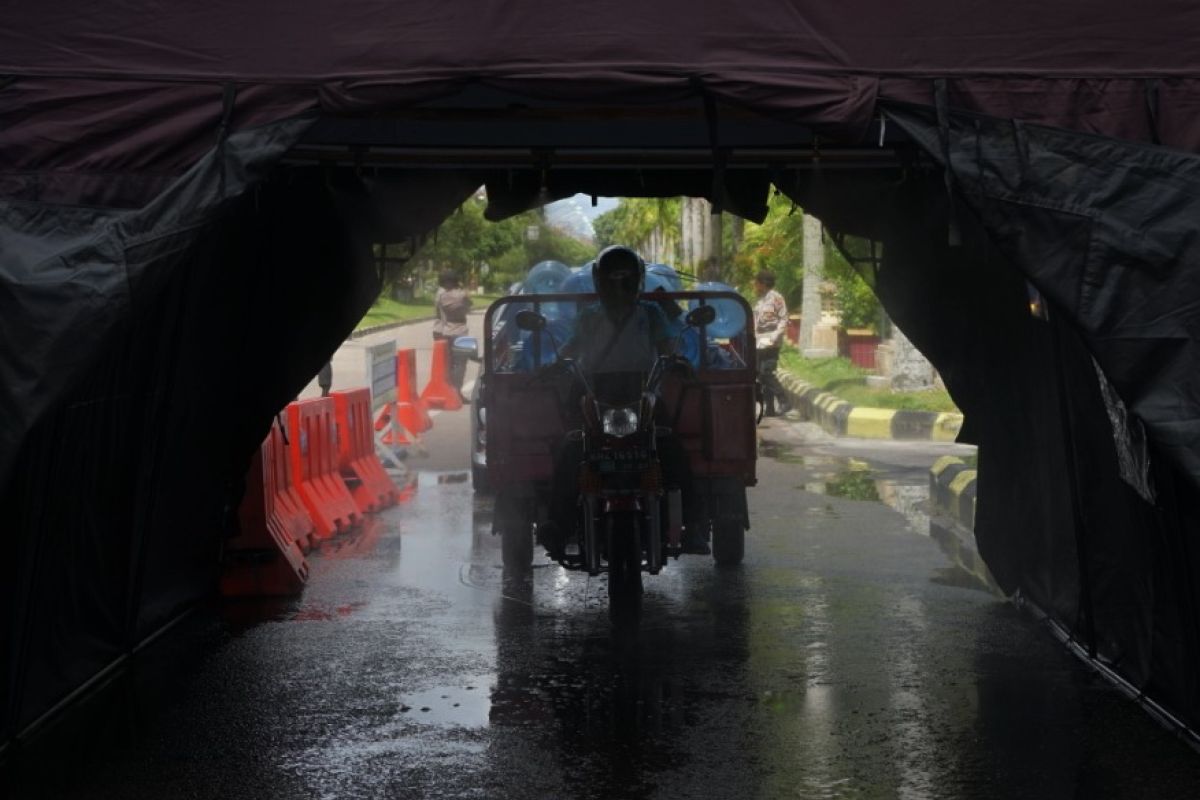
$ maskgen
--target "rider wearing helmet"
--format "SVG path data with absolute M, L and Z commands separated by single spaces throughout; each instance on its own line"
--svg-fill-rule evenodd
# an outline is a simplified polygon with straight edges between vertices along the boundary
M 576 358 L 587 374 L 649 371 L 658 355 L 670 353 L 672 343 L 671 326 L 658 304 L 639 300 L 645 276 L 645 264 L 635 250 L 615 244 L 601 252 L 591 270 L 599 301 L 582 309 L 577 317 L 573 333 L 561 349 L 562 355 Z
M 560 356 L 576 358 L 599 392 L 611 398 L 621 394 L 626 401 L 637 396 L 641 389 L 640 373 L 650 372 L 658 355 L 671 355 L 674 342 L 674 328 L 659 303 L 640 300 L 646 271 L 643 259 L 631 248 L 615 245 L 603 250 L 594 263 L 592 272 L 599 301 L 583 308 L 576 318 L 572 334 L 560 349 Z M 582 455 L 582 446 L 573 443 L 564 446 L 557 459 L 548 523 L 539 526 L 538 537 L 556 559 L 561 555 L 563 533 L 572 523 L 576 498 L 576 468 Z M 692 484 L 687 455 L 675 437 L 667 435 L 658 439 L 658 453 L 666 484 L 682 490 L 685 510 L 694 509 L 697 504 L 689 502 Z M 708 554 L 707 534 L 698 524 L 685 522 L 684 552 Z M 627 380 L 633 374 L 637 381 Z

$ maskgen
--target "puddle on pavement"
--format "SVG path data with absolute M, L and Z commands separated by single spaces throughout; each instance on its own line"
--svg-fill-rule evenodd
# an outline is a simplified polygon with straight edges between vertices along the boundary
M 851 461 L 849 468 L 840 473 L 824 484 L 825 494 L 845 499 L 865 501 L 880 501 L 881 497 L 874 475 L 865 463 Z
M 764 440 L 759 442 L 758 454 L 759 456 L 771 458 L 780 461 L 781 463 L 798 464 L 803 464 L 807 463 L 805 458 L 795 453 L 794 448 L 783 443 Z
M 902 513 L 919 534 L 928 535 L 929 516 L 927 507 L 929 496 L 927 481 L 922 473 L 911 484 L 880 477 L 867 461 L 843 456 L 798 453 L 795 447 L 784 443 L 764 441 L 760 445 L 759 454 L 784 463 L 803 466 L 807 474 L 805 482 L 795 487 L 807 492 L 856 501 L 880 502 Z
M 760 455 L 803 467 L 807 473 L 805 482 L 795 488 L 812 493 L 856 501 L 879 502 L 902 514 L 913 531 L 923 536 L 930 536 L 929 486 L 922 472 L 917 482 L 910 483 L 881 478 L 868 462 L 850 457 L 799 453 L 792 445 L 776 442 L 761 442 L 759 451 Z M 938 584 L 993 593 L 992 589 L 958 563 L 937 570 L 930 580 Z M 828 504 L 825 508 L 815 507 L 809 509 L 810 513 L 838 515 Z M 938 545 L 954 562 L 956 555 L 939 539 Z
M 424 691 L 402 696 L 400 711 L 411 722 L 436 725 L 480 728 L 488 726 L 491 712 L 491 696 L 495 678 L 488 676 L 476 676 L 465 679 L 454 686 L 432 688 Z

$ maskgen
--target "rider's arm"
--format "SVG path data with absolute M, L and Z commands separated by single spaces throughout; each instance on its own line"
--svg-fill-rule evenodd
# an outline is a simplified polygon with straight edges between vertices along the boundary
M 578 311 L 571 323 L 571 330 L 569 335 L 559 348 L 559 357 L 578 359 L 581 352 L 581 332 L 586 326 L 585 318 L 592 312 L 591 307 L 584 307 Z
M 671 355 L 674 351 L 674 335 L 671 324 L 660 306 L 655 303 L 645 303 L 644 305 L 649 315 L 649 330 L 658 355 Z

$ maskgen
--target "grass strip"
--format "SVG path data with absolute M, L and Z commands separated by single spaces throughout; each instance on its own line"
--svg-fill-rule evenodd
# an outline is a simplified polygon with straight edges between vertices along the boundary
M 356 326 L 356 330 L 388 324 L 435 317 L 433 298 L 419 298 L 403 302 L 385 297 L 380 297 Z M 472 310 L 484 310 L 500 296 L 494 295 L 472 295 Z
M 887 389 L 867 387 L 866 377 L 870 372 L 854 365 L 849 359 L 838 357 L 811 359 L 802 357 L 795 349 L 785 348 L 781 354 L 780 363 L 783 368 L 822 390 L 830 392 L 855 406 L 905 410 L 941 412 L 958 412 L 957 408 L 947 392 L 939 388 L 909 392 L 898 392 Z

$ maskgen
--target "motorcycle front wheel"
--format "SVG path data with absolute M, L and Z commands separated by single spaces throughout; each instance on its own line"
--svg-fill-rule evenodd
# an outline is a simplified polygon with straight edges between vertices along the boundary
M 615 622 L 629 622 L 637 619 L 640 613 L 643 590 L 642 571 L 641 515 L 635 512 L 614 513 L 608 520 L 608 589 L 610 618 Z
M 714 522 L 712 532 L 712 553 L 715 563 L 719 566 L 736 566 L 741 564 L 744 558 L 745 540 L 745 528 L 741 520 L 722 519 Z
M 532 523 L 522 519 L 517 521 L 502 530 L 501 534 L 502 554 L 502 562 L 505 569 L 524 570 L 531 566 L 533 559 L 533 546 Z
M 496 498 L 495 507 L 496 523 L 501 536 L 502 563 L 505 570 L 526 570 L 531 566 L 533 558 L 533 540 L 532 513 L 527 500 L 502 494 Z

